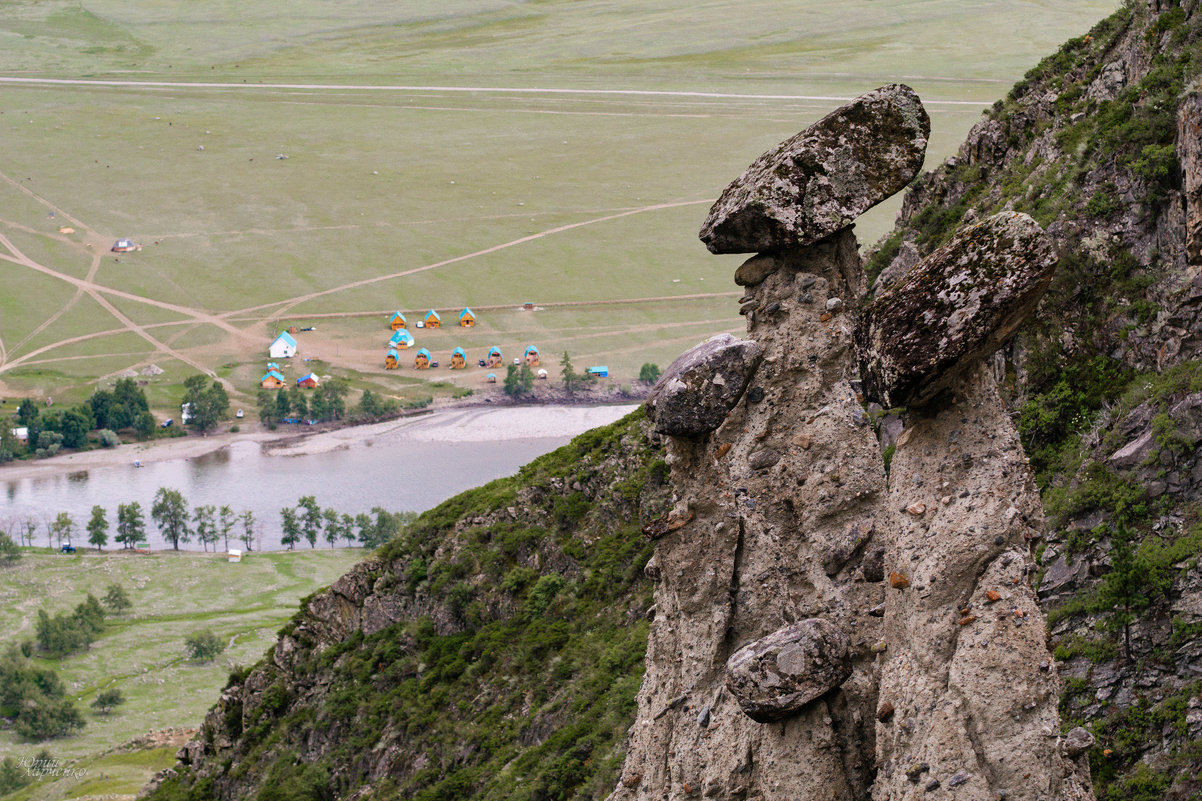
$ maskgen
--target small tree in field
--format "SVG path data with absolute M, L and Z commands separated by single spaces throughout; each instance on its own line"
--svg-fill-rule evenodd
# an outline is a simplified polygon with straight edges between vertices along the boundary
M 109 689 L 99 693 L 90 706 L 100 714 L 107 715 L 115 708 L 123 703 L 125 699 L 122 693 L 117 689 Z
M 654 383 L 661 376 L 661 370 L 657 364 L 648 362 L 643 364 L 640 370 L 639 381 L 646 383 Z
M 120 584 L 114 583 L 109 585 L 103 598 L 103 604 L 114 614 L 122 614 L 132 606 L 129 596 Z
M 211 630 L 207 629 L 188 636 L 185 641 L 186 652 L 190 658 L 204 662 L 211 661 L 224 650 L 225 645 Z

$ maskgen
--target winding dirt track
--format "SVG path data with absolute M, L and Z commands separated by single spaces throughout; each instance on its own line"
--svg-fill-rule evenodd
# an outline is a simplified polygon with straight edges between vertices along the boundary
M 140 325 L 116 308 L 108 298 L 119 298 L 174 312 L 194 323 L 215 326 L 234 339 L 261 344 L 249 329 L 263 320 L 282 316 L 298 305 L 318 298 L 463 262 L 571 230 L 643 213 L 692 205 L 711 204 L 713 199 L 690 200 L 653 204 L 554 227 L 466 254 L 397 272 L 360 280 L 270 303 L 218 313 L 162 301 L 100 284 L 95 279 L 106 245 L 111 239 L 0 171 L 0 179 L 86 232 L 91 248 L 63 236 L 60 240 L 89 253 L 91 263 L 86 278 L 79 278 L 39 263 L 22 252 L 8 237 L 0 233 L 0 245 L 9 252 L 0 254 L 0 260 L 26 267 L 72 285 L 77 291 L 65 305 L 9 349 L 0 339 L 0 375 L 20 365 L 53 361 L 36 357 L 60 347 L 103 336 L 132 332 L 154 347 L 154 353 L 174 358 L 207 375 L 216 377 L 214 372 L 193 358 L 151 334 L 148 329 L 181 323 Z M 86 294 L 117 320 L 122 327 L 59 340 L 10 359 L 8 355 L 54 324 Z M 661 302 L 726 295 L 731 293 L 713 293 L 713 295 L 665 296 L 619 300 L 575 301 L 546 305 L 567 306 Z M 0 224 L 42 236 L 49 235 L 13 222 L 0 220 Z M 218 378 L 228 391 L 237 391 L 227 380 Z M 234 325 L 230 318 L 238 318 L 244 327 Z

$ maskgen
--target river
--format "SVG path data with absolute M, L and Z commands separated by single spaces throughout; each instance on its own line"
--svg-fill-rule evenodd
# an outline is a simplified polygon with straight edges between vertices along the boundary
M 144 461 L 142 467 L 134 467 L 135 451 L 124 445 L 130 458 L 98 466 L 23 476 L 20 464 L 0 471 L 0 526 L 15 530 L 16 522 L 32 516 L 39 524 L 34 544 L 48 545 L 48 523 L 63 511 L 71 515 L 77 529 L 72 541 L 78 548 L 87 544 L 86 525 L 95 504 L 106 508 L 112 546 L 118 503 L 140 502 L 147 522 L 147 540 L 153 550 L 167 547 L 148 514 L 160 486 L 180 490 L 189 505 L 229 505 L 237 513 L 250 508 L 259 522 L 254 550 L 280 548 L 280 510 L 306 495 L 314 495 L 319 505 L 354 515 L 378 507 L 393 511 L 423 511 L 464 490 L 515 472 L 521 465 L 568 442 L 573 436 L 626 415 L 634 406 L 548 407 L 449 410 L 360 430 L 351 427 L 282 447 L 277 443 L 239 440 L 197 457 Z M 200 543 L 180 546 L 200 551 Z

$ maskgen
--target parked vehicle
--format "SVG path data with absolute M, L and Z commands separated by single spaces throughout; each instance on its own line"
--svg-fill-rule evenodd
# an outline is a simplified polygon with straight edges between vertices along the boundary
M 169 418 L 163 422 L 160 427 L 163 428 L 168 428 L 173 426 L 174 422 L 172 418 Z
M 76 552 L 76 548 L 68 543 L 61 546 L 61 553 L 72 554 Z

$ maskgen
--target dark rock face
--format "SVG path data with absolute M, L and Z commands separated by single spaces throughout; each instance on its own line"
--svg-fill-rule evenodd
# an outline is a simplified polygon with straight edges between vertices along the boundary
M 784 718 L 843 683 L 851 675 L 850 640 L 847 634 L 829 622 L 818 618 L 810 618 L 787 627 L 739 649 L 726 663 L 727 686 L 747 715 L 758 722 L 770 722 Z
M 960 230 L 950 242 L 929 256 L 880 294 L 864 310 L 856 330 L 856 345 L 865 396 L 887 407 L 925 404 L 954 379 L 957 370 L 993 352 L 1012 334 L 1033 309 L 1050 282 L 1057 260 L 1050 241 L 1036 222 L 1028 215 L 1003 211 L 970 228 Z
M 930 120 L 917 95 L 908 86 L 893 83 L 859 97 L 763 155 L 723 192 L 702 226 L 700 237 L 712 253 L 760 252 L 809 245 L 851 224 L 860 214 L 903 188 L 921 168 L 930 131 Z
M 1183 174 L 1186 206 L 1186 246 L 1188 263 L 1192 265 L 1202 265 L 1202 95 L 1195 93 L 1183 100 L 1178 121 L 1178 152 Z
M 647 415 L 655 424 L 656 432 L 679 437 L 699 437 L 717 429 L 738 402 L 760 362 L 762 351 L 759 345 L 752 341 L 739 340 L 727 333 L 714 337 L 684 353 L 669 366 L 652 389 L 646 402 Z

